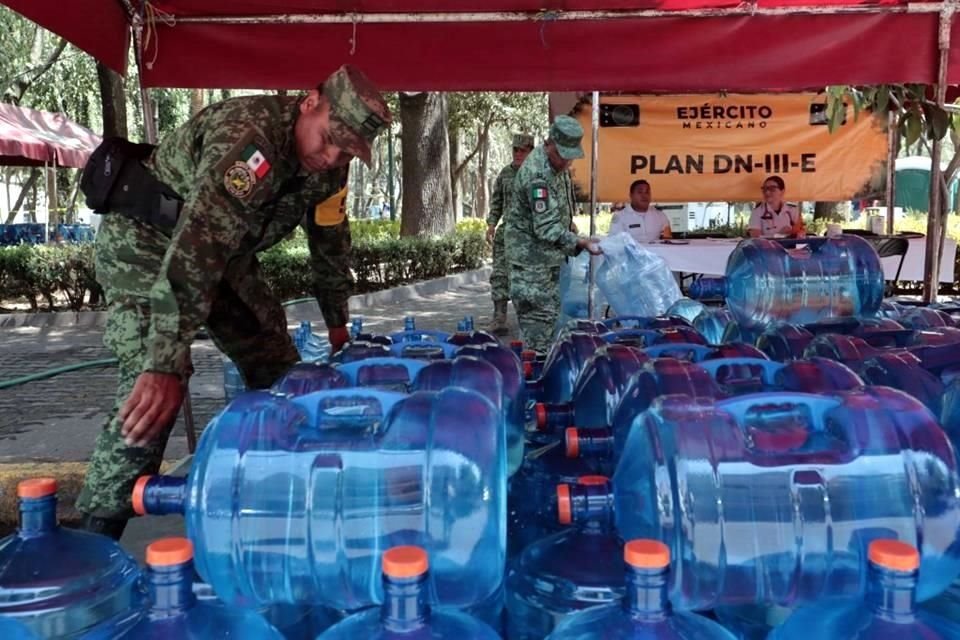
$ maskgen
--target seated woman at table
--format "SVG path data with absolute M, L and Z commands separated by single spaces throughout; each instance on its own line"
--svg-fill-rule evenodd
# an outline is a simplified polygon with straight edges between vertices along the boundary
M 630 205 L 623 208 L 619 211 L 615 212 L 609 230 L 609 235 L 625 232 L 630 234 L 638 244 L 654 242 L 662 238 L 671 238 L 670 221 L 660 209 L 652 205 L 652 193 L 650 185 L 647 181 L 641 179 L 633 182 L 630 187 Z
M 805 229 L 802 216 L 797 206 L 784 201 L 785 191 L 785 184 L 782 178 L 778 176 L 770 176 L 763 182 L 762 191 L 764 201 L 753 210 L 749 224 L 749 237 L 801 237 L 805 235 Z

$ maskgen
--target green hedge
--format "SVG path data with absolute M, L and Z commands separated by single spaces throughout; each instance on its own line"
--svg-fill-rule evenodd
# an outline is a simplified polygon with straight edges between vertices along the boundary
M 365 221 L 353 225 L 353 267 L 356 278 L 355 292 L 364 293 L 443 276 L 455 272 L 480 268 L 489 250 L 484 238 L 483 221 L 469 221 L 459 224 L 455 233 L 437 238 L 399 238 L 399 223 L 387 221 Z M 16 247 L 0 247 L 0 302 L 28 300 L 33 311 L 66 307 L 74 310 L 98 306 L 103 298 L 101 289 L 95 279 L 93 245 L 23 245 Z M 292 237 L 260 255 L 264 276 L 277 297 L 282 300 L 311 296 L 311 275 L 309 265 L 309 252 L 303 233 L 298 230 Z

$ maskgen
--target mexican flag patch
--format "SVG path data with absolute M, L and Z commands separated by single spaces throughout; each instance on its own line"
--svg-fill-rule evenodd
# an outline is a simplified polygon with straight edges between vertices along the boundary
M 241 158 L 251 170 L 258 178 L 262 178 L 269 172 L 271 165 L 262 152 L 253 144 L 248 144 L 241 154 Z
M 547 198 L 548 193 L 546 188 L 542 187 L 533 187 L 533 198 L 538 199 L 543 199 Z

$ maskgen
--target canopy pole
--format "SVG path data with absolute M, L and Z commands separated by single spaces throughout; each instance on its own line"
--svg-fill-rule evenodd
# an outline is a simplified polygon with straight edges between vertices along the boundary
M 143 60 L 143 39 L 144 19 L 140 12 L 133 7 L 130 0 L 121 0 L 127 12 L 133 34 L 135 59 L 138 69 L 139 89 L 144 126 L 144 134 L 146 142 L 154 145 L 157 141 L 157 128 L 149 90 L 143 84 L 145 66 Z
M 394 185 L 394 144 L 391 124 L 387 129 L 388 151 L 388 184 L 390 215 L 390 221 L 396 221 L 396 205 Z
M 925 276 L 923 294 L 923 300 L 927 303 L 935 302 L 937 298 L 940 272 L 943 198 L 941 160 L 942 142 L 939 138 L 932 142 L 931 159 L 930 194 L 924 270 Z M 939 48 L 938 75 L 936 89 L 936 103 L 940 108 L 944 107 L 947 85 L 947 75 L 952 24 L 956 0 L 943 1 L 939 19 L 938 42 Z
M 589 234 L 592 239 L 596 234 L 597 193 L 599 154 L 599 114 L 600 110 L 599 91 L 592 91 L 592 98 L 591 127 L 592 131 L 590 202 Z M 595 271 L 594 260 L 591 256 L 588 265 L 588 317 L 592 319 L 595 315 Z
M 888 153 L 886 183 L 886 194 L 887 214 L 886 229 L 888 235 L 893 235 L 894 231 L 895 199 L 896 195 L 895 180 L 896 176 L 895 165 L 899 150 L 899 130 L 897 126 L 897 113 L 891 110 L 888 115 Z

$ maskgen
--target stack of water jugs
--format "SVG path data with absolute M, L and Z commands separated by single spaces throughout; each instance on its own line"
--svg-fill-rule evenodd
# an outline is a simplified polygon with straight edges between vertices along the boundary
M 792 247 L 764 240 L 747 240 L 732 254 L 725 279 L 701 279 L 692 293 L 727 302 L 723 308 L 680 298 L 661 316 L 626 315 L 623 305 L 650 284 L 628 274 L 652 271 L 642 252 L 608 253 L 597 277 L 616 316 L 608 320 L 571 319 L 546 355 L 505 346 L 464 319 L 454 334 L 419 329 L 411 317 L 397 334 L 370 334 L 355 320 L 350 344 L 333 356 L 306 324 L 293 336 L 303 360 L 270 390 L 244 391 L 239 372 L 225 365 L 225 385 L 237 394 L 204 431 L 188 477 L 142 477 L 133 493 L 138 514 L 183 514 L 187 537 L 152 543 L 143 572 L 116 544 L 97 536 L 57 527 L 54 482 L 37 478 L 20 484 L 21 528 L 0 544 L 0 638 L 97 638 L 544 639 L 815 639 L 960 638 L 960 474 L 953 436 L 960 431 L 960 334 L 949 306 L 908 308 L 882 300 L 883 276 L 875 251 L 861 238 L 843 236 Z

